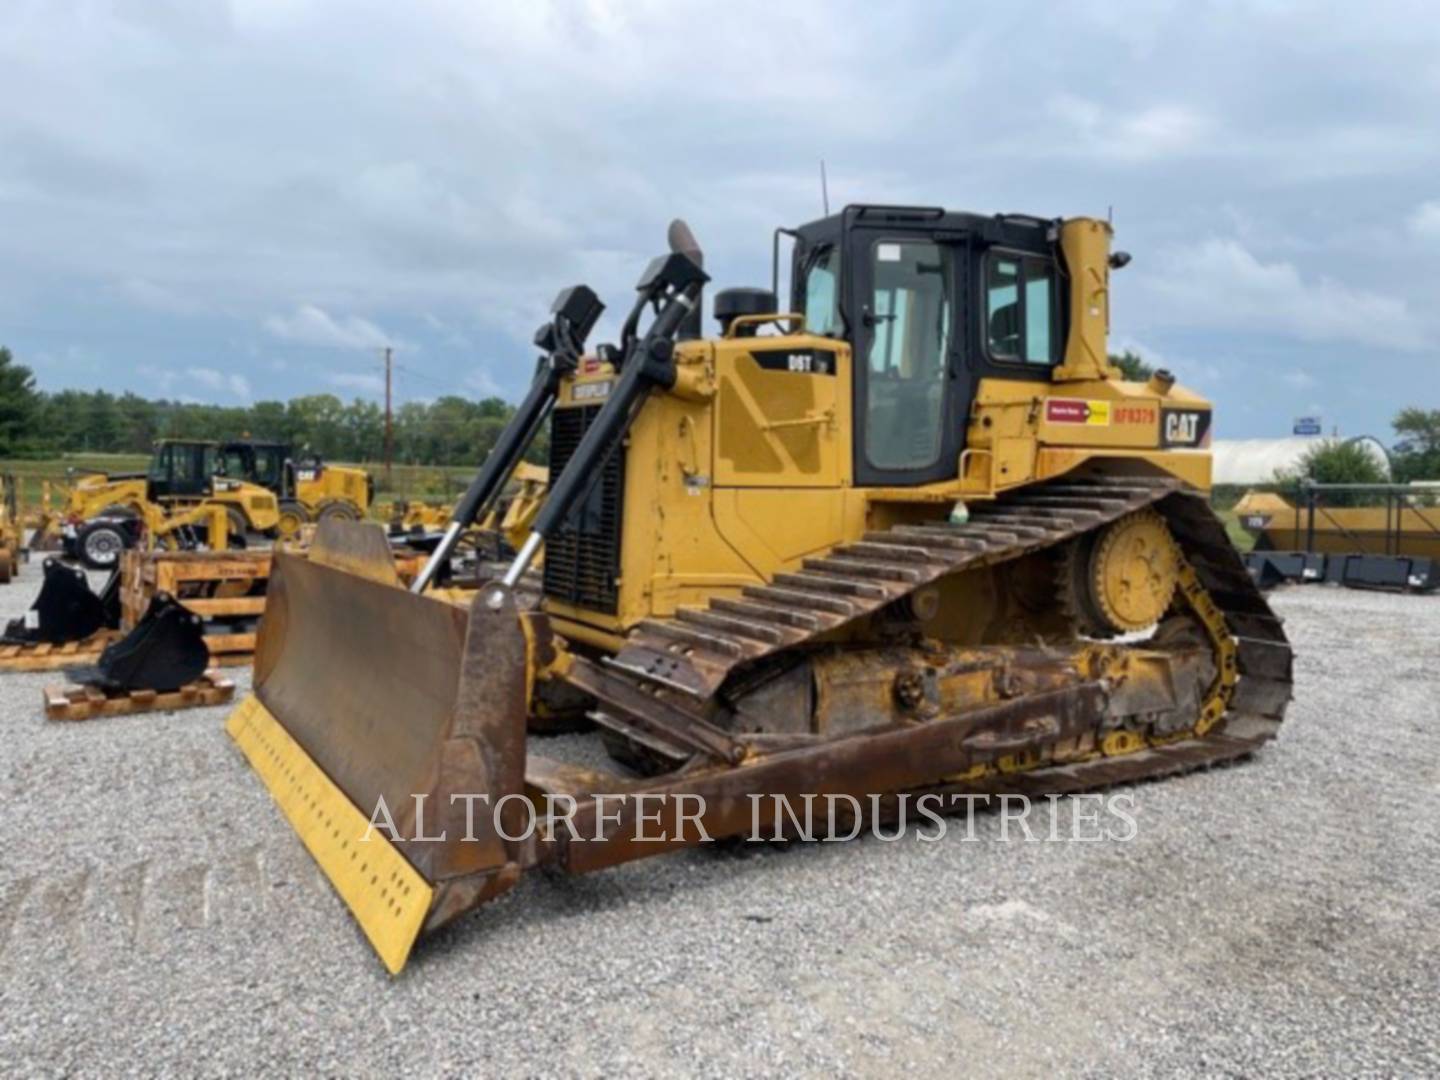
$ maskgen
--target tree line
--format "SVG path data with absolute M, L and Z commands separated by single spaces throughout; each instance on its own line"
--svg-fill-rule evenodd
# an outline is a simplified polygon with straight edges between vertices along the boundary
M 226 406 L 147 398 L 130 393 L 116 395 L 104 390 L 42 392 L 36 388 L 33 373 L 0 345 L 0 457 L 41 457 L 70 452 L 147 453 L 157 438 L 176 437 L 222 440 L 246 437 L 284 442 L 331 460 L 362 462 L 381 461 L 384 447 L 384 412 L 376 403 L 357 399 L 347 402 L 332 394 L 307 395 L 284 401 L 261 401 L 245 406 Z M 495 443 L 515 407 L 495 396 L 478 401 L 447 395 L 428 403 L 410 402 L 399 406 L 393 417 L 394 461 L 404 464 L 439 465 L 480 463 Z M 1390 451 L 1392 478 L 1399 482 L 1440 479 L 1440 409 L 1404 409 L 1394 420 L 1396 440 Z M 1302 464 L 1301 473 L 1321 482 L 1365 482 L 1384 479 L 1375 462 L 1357 446 L 1322 441 Z M 1152 371 L 1142 358 L 1129 351 L 1109 357 L 1129 380 L 1147 379 Z M 544 463 L 547 435 L 542 431 L 531 448 L 530 459 Z
M 347 402 L 332 394 L 307 395 L 284 401 L 260 401 L 240 407 L 145 398 L 132 393 L 114 394 L 104 390 L 38 391 L 31 370 L 15 361 L 10 351 L 0 346 L 0 457 L 46 457 L 64 453 L 148 453 L 156 439 L 172 437 L 218 440 L 245 438 L 280 441 L 330 460 L 360 462 L 382 461 L 384 449 L 384 412 L 377 403 L 357 399 Z M 393 450 L 396 463 L 431 465 L 479 463 L 493 446 L 515 407 L 495 396 L 478 401 L 447 395 L 432 402 L 408 402 L 395 409 L 393 420 Z M 544 462 L 546 437 L 542 431 L 530 453 L 532 460 Z

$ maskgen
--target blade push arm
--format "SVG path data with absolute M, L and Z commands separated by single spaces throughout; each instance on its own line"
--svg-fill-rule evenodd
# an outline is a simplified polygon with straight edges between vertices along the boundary
M 583 284 L 563 291 L 552 306 L 553 319 L 537 332 L 535 342 L 546 351 L 539 362 L 529 392 L 504 429 L 468 489 L 456 505 L 442 539 L 411 586 L 411 592 L 422 593 L 452 553 L 464 530 L 482 515 L 498 497 L 553 406 L 563 376 L 576 369 L 585 339 L 604 308 L 595 293 Z
M 528 538 L 501 581 L 506 588 L 514 587 L 546 539 L 558 529 L 587 489 L 596 469 L 627 432 L 646 395 L 655 387 L 668 388 L 674 385 L 676 377 L 673 355 L 675 337 L 697 304 L 707 276 L 689 252 L 677 251 L 653 261 L 638 285 L 640 295 L 625 325 L 619 380 L 558 479 L 554 481 Z M 653 304 L 658 311 L 643 335 L 637 334 L 638 319 L 645 306 Z

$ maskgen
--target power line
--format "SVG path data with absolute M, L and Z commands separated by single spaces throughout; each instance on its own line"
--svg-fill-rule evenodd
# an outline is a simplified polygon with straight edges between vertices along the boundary
M 454 389 L 454 384 L 450 382 L 419 372 L 405 365 L 397 364 L 395 369 L 404 373 L 412 378 L 444 388 Z
M 387 345 L 384 350 L 385 372 L 385 415 L 384 438 L 384 468 L 386 484 L 389 485 L 391 480 L 391 467 L 393 452 L 392 380 L 393 349 Z

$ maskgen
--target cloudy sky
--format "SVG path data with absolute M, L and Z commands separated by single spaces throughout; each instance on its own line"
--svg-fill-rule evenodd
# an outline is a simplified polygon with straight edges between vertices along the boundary
M 832 205 L 867 200 L 1058 216 L 1114 212 L 1119 244 L 1136 258 L 1116 281 L 1113 334 L 1218 401 L 1220 436 L 1287 434 L 1293 416 L 1318 412 L 1345 434 L 1389 434 L 1389 418 L 1407 402 L 1440 406 L 1440 12 L 1436 3 L 911 3 L 478 2 L 467 0 L 0 0 L 0 339 L 35 369 L 42 388 L 97 387 L 228 403 L 325 391 L 368 398 L 379 393 L 380 347 L 395 347 L 400 398 L 519 393 L 533 360 L 526 342 L 559 286 L 587 280 L 618 309 L 672 216 L 689 218 L 721 285 L 768 282 L 770 230 L 819 216 L 818 160 L 827 160 Z

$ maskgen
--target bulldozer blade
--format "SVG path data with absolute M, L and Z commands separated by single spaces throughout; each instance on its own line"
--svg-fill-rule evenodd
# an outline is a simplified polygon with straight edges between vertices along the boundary
M 308 558 L 276 553 L 257 642 L 254 693 L 233 712 L 226 726 L 389 970 L 398 974 L 419 934 L 512 887 L 520 874 L 519 829 L 511 815 L 522 818 L 528 642 L 511 594 L 498 586 L 481 590 L 470 609 L 400 588 L 381 525 L 323 522 Z
M 5 643 L 20 644 L 38 643 L 59 644 L 83 640 L 103 628 L 116 628 L 119 622 L 119 588 L 118 573 L 113 573 L 99 594 L 92 592 L 85 571 L 67 565 L 56 559 L 46 559 L 42 565 L 43 581 L 40 590 L 26 615 L 9 621 L 1 638 Z
M 209 652 L 203 638 L 203 620 L 163 591 L 155 595 L 144 616 L 126 636 L 106 647 L 96 662 L 101 682 L 106 686 L 122 690 L 146 689 L 169 692 L 201 678 L 209 662 Z

